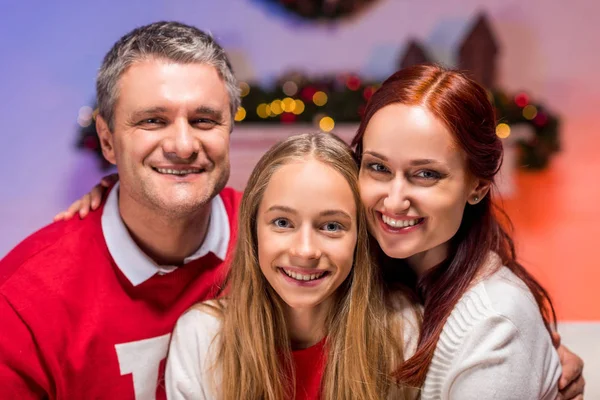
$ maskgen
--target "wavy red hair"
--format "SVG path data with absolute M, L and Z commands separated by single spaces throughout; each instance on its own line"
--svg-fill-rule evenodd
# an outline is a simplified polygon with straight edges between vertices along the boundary
M 439 338 L 445 323 L 452 310 L 480 271 L 490 251 L 497 252 L 504 264 L 527 285 L 535 298 L 548 330 L 555 324 L 556 316 L 547 291 L 517 262 L 514 243 L 509 233 L 513 229 L 509 218 L 493 199 L 494 194 L 490 191 L 478 204 L 466 206 L 460 229 L 451 240 L 450 252 L 447 259 L 418 280 L 403 260 L 388 258 L 379 248 L 381 264 L 386 276 L 386 284 L 393 286 L 397 284 L 411 288 L 424 305 L 423 322 L 416 353 L 396 370 L 394 374 L 400 383 L 419 387 L 423 384 Z M 466 156 L 468 172 L 492 185 L 502 163 L 503 146 L 495 131 L 496 125 L 495 111 L 485 89 L 462 73 L 431 65 L 420 65 L 398 71 L 387 79 L 372 97 L 367 105 L 364 116 L 358 131 L 352 142 L 356 158 L 360 162 L 362 151 L 362 141 L 367 125 L 374 114 L 385 106 L 396 103 L 425 107 L 447 127 Z

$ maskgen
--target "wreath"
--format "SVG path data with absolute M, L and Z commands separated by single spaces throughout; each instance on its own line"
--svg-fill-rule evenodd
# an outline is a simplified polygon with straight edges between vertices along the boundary
M 376 2 L 376 0 L 263 0 L 265 3 L 274 4 L 297 17 L 306 20 L 313 20 L 332 21 L 347 17 L 354 16 L 371 4 Z

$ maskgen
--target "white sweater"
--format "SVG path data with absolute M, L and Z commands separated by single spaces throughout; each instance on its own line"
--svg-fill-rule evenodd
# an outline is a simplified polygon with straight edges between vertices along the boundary
M 421 400 L 490 400 L 516 400 L 555 399 L 558 393 L 557 384 L 561 371 L 559 359 L 544 325 L 535 300 L 524 283 L 505 267 L 501 267 L 498 271 L 477 283 L 463 296 L 449 317 L 441 335 L 421 393 Z M 211 400 L 216 398 L 213 387 L 219 383 L 219 371 L 212 369 L 220 322 L 218 318 L 204 311 L 192 309 L 179 318 L 172 337 L 166 369 L 166 383 L 167 395 L 170 400 L 190 399 Z M 404 308 L 402 314 L 404 320 L 403 331 L 406 359 L 414 353 L 418 332 L 416 319 L 408 308 Z
M 561 374 L 561 366 L 558 355 L 544 324 L 536 302 L 526 285 L 506 267 L 500 267 L 497 271 L 475 284 L 460 300 L 449 317 L 440 336 L 421 394 L 421 400 L 445 399 L 460 400 L 485 400 L 492 399 L 513 400 L 555 399 L 558 393 L 558 381 Z M 490 268 L 499 263 L 499 258 L 492 254 Z
M 167 399 L 172 400 L 217 400 L 218 389 L 221 379 L 219 368 L 214 369 L 215 363 L 216 351 L 219 347 L 221 320 L 204 309 L 193 308 L 180 317 L 172 334 L 165 374 Z M 403 320 L 404 347 L 414 350 L 417 344 L 418 334 L 417 319 L 414 312 L 414 308 L 403 298 L 398 298 L 397 307 L 399 314 L 399 318 Z M 393 400 L 398 397 L 392 395 Z
M 214 369 L 216 350 L 218 346 L 218 335 L 221 324 L 220 319 L 203 310 L 193 308 L 185 313 L 179 318 L 171 338 L 165 374 L 167 399 L 172 400 L 214 400 L 218 392 L 215 388 L 220 381 L 218 369 Z

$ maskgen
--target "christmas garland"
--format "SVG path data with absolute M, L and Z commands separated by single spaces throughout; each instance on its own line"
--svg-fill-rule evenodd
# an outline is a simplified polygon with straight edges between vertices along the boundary
M 273 87 L 265 87 L 241 82 L 242 104 L 235 117 L 238 126 L 257 123 L 266 124 L 280 124 L 309 123 L 326 132 L 333 131 L 336 123 L 359 123 L 367 102 L 380 85 L 380 82 L 364 81 L 355 74 L 345 74 L 317 79 L 310 79 L 300 74 L 288 74 L 277 81 Z M 531 127 L 532 135 L 516 138 L 520 151 L 520 159 L 519 166 L 528 169 L 542 169 L 548 165 L 552 155 L 560 149 L 558 118 L 540 104 L 532 102 L 527 94 L 519 93 L 514 96 L 509 96 L 500 91 L 490 91 L 490 99 L 496 108 L 498 118 L 497 135 L 504 139 L 511 135 L 511 126 L 525 124 Z M 97 153 L 102 169 L 111 166 L 103 158 L 94 123 L 95 112 L 89 107 L 82 107 L 78 120 L 80 126 L 78 143 L 78 147 Z

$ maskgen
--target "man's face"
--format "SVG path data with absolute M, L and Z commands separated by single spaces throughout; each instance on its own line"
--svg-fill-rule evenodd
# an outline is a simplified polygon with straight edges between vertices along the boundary
M 99 117 L 98 126 L 105 157 L 117 166 L 121 182 L 120 195 L 122 204 L 126 201 L 136 207 L 140 206 L 158 214 L 180 217 L 196 212 L 222 190 L 229 177 L 229 142 L 231 126 L 229 99 L 225 84 L 214 67 L 197 63 L 181 64 L 161 59 L 151 59 L 134 63 L 121 77 L 118 84 L 118 99 L 115 106 L 113 133 L 109 132 L 105 122 Z

